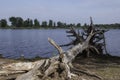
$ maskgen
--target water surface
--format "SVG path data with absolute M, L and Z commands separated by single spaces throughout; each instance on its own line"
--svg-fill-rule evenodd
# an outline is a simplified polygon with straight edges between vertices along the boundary
M 63 44 L 67 43 L 71 41 L 71 39 L 67 38 L 66 35 L 66 29 L 53 29 L 47 30 L 41 29 L 43 30 L 32 29 L 26 30 L 28 29 L 23 29 L 19 30 L 21 29 L 16 30 L 18 29 L 13 30 L 9 29 L 0 29 L 0 54 L 3 54 L 4 57 L 11 58 L 18 58 L 22 55 L 25 54 L 23 55 L 27 58 L 32 58 L 36 56 L 49 57 L 57 54 L 57 52 L 55 48 L 47 41 L 48 37 L 52 38 L 52 39 L 59 44 Z M 111 30 L 107 32 L 106 31 L 105 37 L 106 35 L 107 48 L 109 53 L 111 53 L 113 55 L 120 56 L 120 30 Z M 64 48 L 65 50 L 68 48 Z

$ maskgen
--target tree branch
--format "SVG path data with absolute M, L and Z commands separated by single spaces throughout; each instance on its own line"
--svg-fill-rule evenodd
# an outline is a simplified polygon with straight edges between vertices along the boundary
M 61 47 L 55 43 L 55 41 L 49 38 L 48 39 L 49 43 L 50 43 L 58 50 L 59 54 L 63 53 L 63 51 Z

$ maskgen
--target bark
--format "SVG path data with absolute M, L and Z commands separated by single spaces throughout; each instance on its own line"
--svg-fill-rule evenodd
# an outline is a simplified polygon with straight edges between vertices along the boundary
M 90 16 L 90 22 L 91 22 L 87 29 L 83 29 L 83 30 L 81 33 L 78 29 L 78 33 L 74 28 L 72 28 L 68 31 L 65 31 L 68 33 L 67 37 L 71 38 L 72 37 L 76 38 L 70 42 L 70 43 L 62 45 L 59 46 L 63 47 L 65 46 L 78 45 L 76 44 L 87 42 L 88 45 L 89 43 L 89 48 L 84 50 L 85 51 L 81 53 L 84 54 L 88 57 L 91 55 L 101 55 L 105 53 L 106 55 L 107 53 L 106 45 L 104 33 L 107 32 L 105 30 L 97 29 L 95 29 L 95 25 L 94 27 L 92 19 Z M 92 35 L 91 37 L 89 36 Z
M 72 76 L 76 76 L 78 74 L 73 74 L 76 72 L 80 72 L 85 74 L 89 76 L 96 77 L 100 79 L 101 79 L 101 78 L 95 75 L 82 71 L 77 70 L 72 66 L 72 62 L 78 54 L 84 51 L 84 50 L 95 49 L 97 52 L 97 50 L 94 46 L 90 45 L 90 40 L 98 33 L 100 32 L 96 32 L 92 30 L 90 30 L 90 32 L 88 36 L 87 35 L 86 39 L 83 39 L 83 37 L 79 35 L 81 37 L 79 38 L 78 36 L 78 38 L 80 42 L 70 49 L 66 51 L 65 51 L 57 44 L 52 39 L 48 38 L 48 40 L 51 44 L 52 45 L 57 49 L 59 54 L 57 56 L 47 59 L 45 59 L 33 62 L 25 62 L 15 63 L 4 65 L 1 67 L 0 75 L 2 75 L 7 74 L 8 76 L 15 73 L 15 74 L 18 73 L 22 73 L 20 72 L 25 73 L 21 75 L 16 77 L 16 80 L 46 80 L 48 78 L 57 77 L 55 76 L 62 77 L 63 77 L 62 75 L 64 72 L 65 76 L 64 74 L 64 80 L 69 79 L 67 80 L 71 79 Z M 77 35 L 79 34 L 74 34 Z M 9 72 L 4 72 L 7 71 Z
M 92 34 L 89 36 L 88 37 L 84 43 L 80 43 L 67 51 L 63 51 L 61 47 L 57 47 L 58 45 L 51 39 L 50 38 L 48 39 L 51 44 L 58 50 L 60 54 L 57 56 L 53 57 L 49 59 L 40 60 L 40 61 L 31 62 L 21 63 L 23 62 L 18 63 L 14 63 L 7 65 L 2 66 L 2 70 L 8 70 L 8 72 L 6 73 L 3 73 L 8 75 L 13 74 L 14 71 L 18 71 L 17 73 L 21 73 L 20 71 L 28 71 L 28 72 L 21 75 L 16 78 L 16 80 L 44 80 L 48 77 L 51 77 L 51 75 L 57 73 L 59 75 L 60 75 L 64 72 L 66 75 L 67 76 L 63 78 L 68 79 L 69 79 L 73 76 L 76 76 L 76 74 L 74 74 L 71 72 L 71 68 L 73 68 L 71 62 L 72 64 L 72 62 L 78 54 L 84 50 L 85 49 L 89 48 L 89 45 L 87 41 L 93 36 Z M 0 75 L 1 73 L 3 74 L 0 70 Z M 11 72 L 10 74 L 7 73 Z M 87 72 L 86 74 L 88 74 Z

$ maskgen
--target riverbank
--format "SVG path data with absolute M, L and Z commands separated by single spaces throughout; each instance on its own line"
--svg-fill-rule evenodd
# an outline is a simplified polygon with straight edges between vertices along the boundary
M 0 27 L 0 29 L 69 29 L 71 27 L 15 27 L 12 26 L 8 27 Z M 77 29 L 82 29 L 84 27 L 74 27 Z
M 120 57 L 114 56 L 105 56 L 107 55 L 99 57 L 91 58 L 85 58 L 87 59 L 83 58 L 77 58 L 74 62 L 75 67 L 78 69 L 88 70 L 90 73 L 96 74 L 102 78 L 104 80 L 119 80 L 120 78 Z
M 0 27 L 0 29 L 69 29 L 71 27 Z M 97 27 L 95 28 L 104 29 L 102 30 L 107 29 L 107 30 L 114 29 L 120 29 L 119 27 L 115 28 L 117 27 L 104 27 L 100 26 L 102 27 Z M 89 27 L 83 26 L 79 27 L 73 27 L 76 29 L 87 29 Z
M 98 57 L 92 58 L 94 57 L 88 58 L 77 57 L 73 63 L 74 67 L 76 67 L 78 69 L 89 72 L 89 73 L 98 75 L 99 76 L 104 80 L 119 80 L 120 78 L 120 57 L 110 56 L 100 56 L 102 57 Z M 18 62 L 29 62 L 39 60 L 41 60 L 41 58 L 31 59 L 12 59 L 0 58 L 0 66 L 5 65 L 3 64 L 8 64 Z M 89 76 L 90 75 L 87 75 L 80 73 L 79 76 L 74 77 L 70 80 L 84 80 L 82 79 L 87 80 L 98 80 L 97 78 Z M 11 75 L 9 76 L 9 75 L 7 76 L 3 79 L 3 77 L 4 76 L 0 77 L 0 79 L 4 80 L 6 80 L 11 77 Z M 59 78 L 55 79 L 51 79 L 54 80 L 59 80 Z M 42 59 L 44 59 L 43 57 Z M 48 80 L 50 80 L 49 78 Z M 12 76 L 13 78 L 13 75 Z

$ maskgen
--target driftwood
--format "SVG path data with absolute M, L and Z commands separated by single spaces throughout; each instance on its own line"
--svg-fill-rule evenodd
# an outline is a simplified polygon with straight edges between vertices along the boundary
M 70 43 L 62 45 L 59 46 L 64 47 L 65 46 L 69 46 L 74 45 L 72 46 L 79 44 L 79 43 L 83 43 L 86 39 L 87 37 L 88 39 L 88 37 L 91 33 L 91 32 L 96 34 L 94 35 L 93 35 L 91 39 L 87 41 L 89 43 L 89 47 L 91 47 L 86 49 L 81 53 L 85 55 L 86 53 L 86 57 L 89 57 L 91 55 L 89 54 L 96 55 L 108 54 L 106 47 L 105 37 L 104 34 L 107 30 L 96 29 L 94 25 L 93 24 L 92 18 L 90 16 L 90 22 L 91 22 L 89 27 L 88 25 L 86 29 L 83 29 L 83 31 L 81 33 L 80 30 L 76 31 L 72 26 L 70 30 L 66 31 L 66 33 L 68 33 L 67 37 L 72 38 L 70 37 L 74 38 Z
M 77 76 L 78 74 L 76 73 L 81 73 L 85 74 L 89 76 L 95 77 L 101 80 L 102 79 L 98 76 L 93 74 L 91 74 L 87 72 L 76 69 L 74 67 L 72 64 L 72 62 L 78 54 L 83 52 L 84 50 L 93 49 L 97 51 L 97 50 L 94 46 L 90 45 L 90 40 L 97 34 L 102 32 L 100 31 L 98 31 L 90 30 L 89 35 L 87 35 L 86 39 L 81 39 L 80 37 L 80 42 L 70 49 L 66 51 L 65 51 L 51 39 L 49 37 L 48 40 L 58 51 L 59 55 L 53 57 L 48 59 L 45 59 L 33 62 L 26 62 L 22 63 L 24 62 L 15 63 L 4 65 L 1 67 L 0 76 L 8 76 L 12 74 L 20 74 L 22 75 L 18 75 L 11 78 L 14 80 L 46 80 L 47 78 L 58 77 L 63 77 L 64 80 L 68 80 L 72 78 L 72 76 Z M 64 74 L 64 78 L 63 76 L 62 74 Z M 25 73 L 23 74 L 20 73 Z

